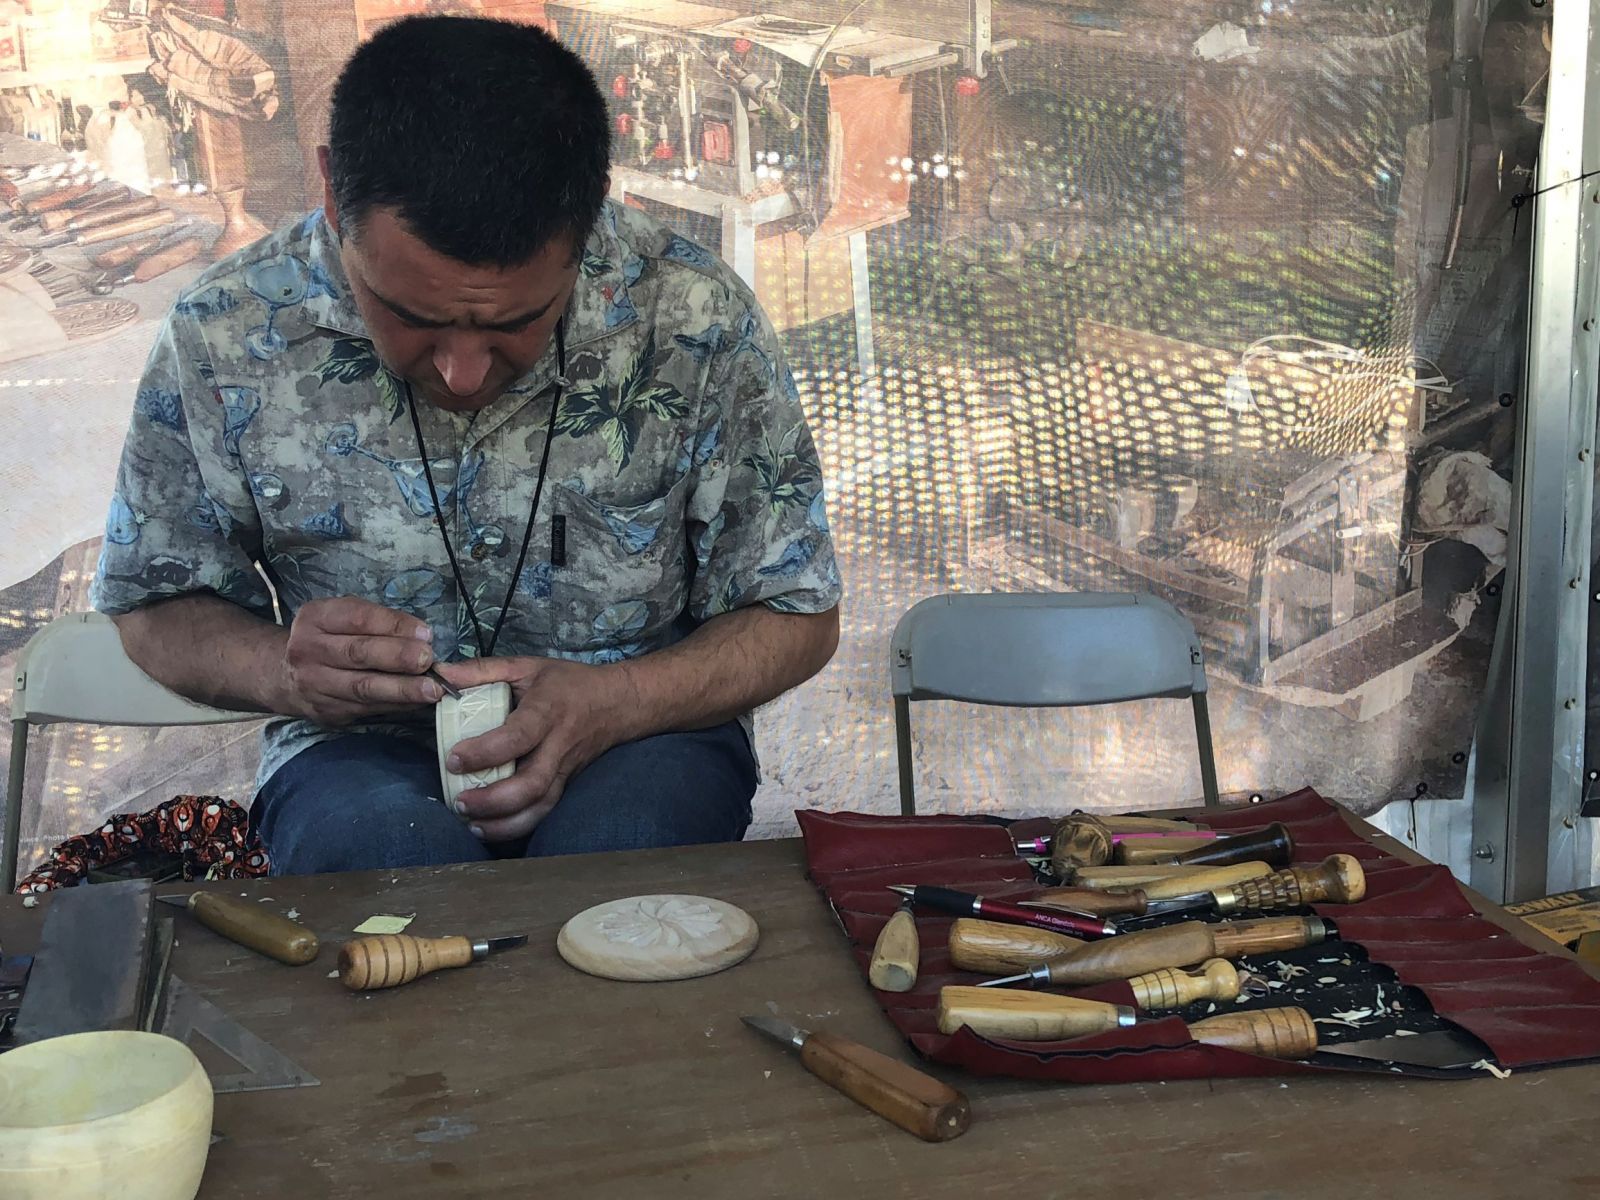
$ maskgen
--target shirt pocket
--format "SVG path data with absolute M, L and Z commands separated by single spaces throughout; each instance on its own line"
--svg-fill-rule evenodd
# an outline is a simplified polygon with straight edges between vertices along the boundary
M 637 505 L 612 505 L 557 483 L 553 489 L 555 515 L 564 521 L 564 560 L 551 571 L 551 637 L 554 648 L 600 661 L 631 657 L 653 648 L 685 609 L 689 585 L 684 505 L 690 479 L 684 476 L 662 495 Z

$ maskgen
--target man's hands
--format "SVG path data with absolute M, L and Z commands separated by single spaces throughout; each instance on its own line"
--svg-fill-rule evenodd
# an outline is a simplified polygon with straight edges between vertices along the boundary
M 504 727 L 456 745 L 447 766 L 456 773 L 490 768 L 516 761 L 517 771 L 508 779 L 460 794 L 456 812 L 471 822 L 474 833 L 486 841 L 505 841 L 528 835 L 557 803 L 568 780 L 608 750 L 643 733 L 636 725 L 637 696 L 627 671 L 619 665 L 595 666 L 535 657 L 500 657 L 440 665 L 440 673 L 459 689 L 496 682 L 511 684 L 515 707 Z
M 283 714 L 299 716 L 324 726 L 339 726 L 370 717 L 424 707 L 438 700 L 441 693 L 438 684 L 422 675 L 434 663 L 429 626 L 416 618 L 355 597 L 312 600 L 296 612 L 282 657 L 277 685 L 282 700 L 273 709 Z

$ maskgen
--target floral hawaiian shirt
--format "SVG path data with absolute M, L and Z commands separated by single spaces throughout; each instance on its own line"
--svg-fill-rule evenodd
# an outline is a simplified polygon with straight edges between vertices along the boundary
M 206 591 L 285 623 L 312 598 L 354 595 L 425 619 L 442 660 L 477 653 L 472 621 L 454 580 L 436 519 L 434 493 L 485 634 L 508 608 L 495 652 L 608 663 L 664 648 L 714 616 L 759 603 L 784 612 L 822 613 L 839 603 L 840 589 L 815 448 L 777 337 L 749 290 L 722 261 L 639 211 L 608 202 L 582 256 L 580 278 L 565 315 L 566 378 L 558 378 L 554 343 L 534 368 L 478 414 L 452 414 L 419 401 L 432 492 L 400 382 L 380 364 L 351 296 L 331 231 L 318 212 L 208 270 L 178 298 L 160 333 L 137 391 L 92 596 L 96 608 L 115 615 L 164 598 Z M 267 725 L 259 781 L 307 745 L 336 735 L 306 722 L 278 719 Z M 524 567 L 506 601 L 557 396 L 548 470 Z M 432 718 L 359 727 L 431 740 Z

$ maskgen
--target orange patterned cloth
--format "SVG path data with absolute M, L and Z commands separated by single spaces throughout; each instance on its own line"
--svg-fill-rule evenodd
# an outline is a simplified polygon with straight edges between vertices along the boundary
M 268 854 L 249 824 L 247 809 L 215 796 L 181 795 L 146 813 L 115 815 L 92 833 L 71 837 L 54 848 L 46 862 L 18 882 L 17 893 L 43 892 L 84 882 L 91 870 L 108 865 L 144 850 L 181 855 L 184 881 L 208 878 L 254 878 L 269 874 Z

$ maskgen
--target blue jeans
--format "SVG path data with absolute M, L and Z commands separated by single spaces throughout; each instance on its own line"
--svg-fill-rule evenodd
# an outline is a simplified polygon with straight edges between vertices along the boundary
M 442 802 L 437 758 L 433 748 L 382 734 L 350 734 L 315 745 L 294 756 L 269 778 L 256 797 L 250 818 L 269 852 L 273 875 L 295 875 L 644 848 L 740 840 L 749 825 L 758 769 L 745 732 L 736 721 L 704 731 L 661 735 L 615 747 L 570 779 L 557 805 L 525 840 L 484 844 Z

